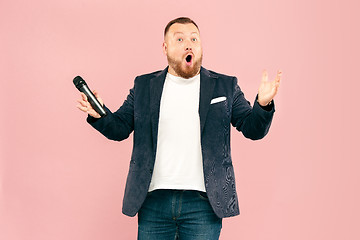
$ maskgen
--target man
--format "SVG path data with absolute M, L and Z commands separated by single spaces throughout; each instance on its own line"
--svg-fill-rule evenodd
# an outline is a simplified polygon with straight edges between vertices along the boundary
M 123 213 L 129 216 L 138 215 L 138 239 L 219 239 L 223 218 L 239 215 L 239 206 L 236 191 L 234 173 L 230 151 L 230 123 L 246 137 L 254 140 L 263 138 L 267 133 L 275 110 L 273 99 L 279 87 L 281 72 L 279 71 L 274 81 L 269 83 L 266 71 L 264 71 L 258 94 L 252 108 L 237 84 L 237 78 L 213 72 L 202 67 L 202 47 L 198 26 L 190 18 L 178 18 L 168 23 L 165 29 L 163 48 L 168 60 L 168 67 L 163 70 L 137 77 L 129 94 L 121 107 L 114 113 L 104 106 L 108 114 L 102 118 L 91 106 L 83 93 L 78 108 L 89 114 L 87 121 L 109 139 L 121 141 L 129 136 L 134 131 L 132 153 L 123 202 Z M 95 96 L 103 103 L 97 92 L 94 91 Z

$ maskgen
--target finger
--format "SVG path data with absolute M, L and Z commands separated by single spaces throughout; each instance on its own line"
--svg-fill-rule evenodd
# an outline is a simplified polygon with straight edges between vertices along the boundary
M 100 97 L 97 91 L 95 89 L 93 92 L 95 96 L 101 104 L 103 107 L 103 104 L 104 106 L 103 101 Z
M 282 71 L 280 70 L 278 70 L 276 78 L 276 82 L 280 82 L 282 74 Z
M 78 100 L 78 103 L 80 103 L 82 107 L 88 107 L 88 102 L 82 101 L 84 100 Z
M 87 107 L 84 107 L 80 105 L 75 106 L 82 111 L 85 112 L 87 112 Z
M 93 93 L 96 98 L 99 98 L 99 95 L 97 91 L 95 90 L 94 89 Z
M 87 96 L 82 92 L 80 93 L 83 100 L 86 101 L 87 101 Z
M 262 80 L 263 82 L 267 82 L 268 80 L 268 75 L 267 70 L 264 69 L 262 75 Z
M 103 106 L 104 105 L 103 100 L 99 97 L 97 98 L 101 105 Z

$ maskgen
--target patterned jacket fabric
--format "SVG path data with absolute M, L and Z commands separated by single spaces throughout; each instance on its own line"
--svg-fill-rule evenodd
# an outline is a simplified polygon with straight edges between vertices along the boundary
M 268 133 L 275 110 L 274 103 L 264 108 L 257 103 L 256 98 L 252 108 L 237 83 L 237 78 L 213 72 L 201 67 L 200 74 L 200 95 L 199 110 L 201 134 L 201 143 L 205 186 L 209 201 L 216 215 L 221 218 L 234 216 L 240 214 L 230 147 L 230 125 L 234 126 L 238 131 L 242 132 L 245 137 L 254 140 L 261 139 Z M 133 131 L 133 149 L 126 184 L 123 202 L 123 214 L 130 216 L 135 216 L 141 207 L 146 197 L 150 183 L 154 166 L 157 144 L 160 103 L 163 87 L 168 68 L 164 70 L 136 77 L 134 85 L 123 104 L 114 114 L 106 107 L 107 115 L 99 119 L 88 116 L 87 120 L 92 126 L 109 139 L 119 141 L 126 139 Z

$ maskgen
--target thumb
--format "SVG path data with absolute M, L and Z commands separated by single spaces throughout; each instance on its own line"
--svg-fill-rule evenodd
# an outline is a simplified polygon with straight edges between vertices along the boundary
M 96 98 L 100 97 L 99 96 L 98 92 L 95 90 L 92 91 Z
M 93 92 L 95 96 L 103 107 L 103 104 L 104 106 L 103 101 L 96 90 L 93 91 Z

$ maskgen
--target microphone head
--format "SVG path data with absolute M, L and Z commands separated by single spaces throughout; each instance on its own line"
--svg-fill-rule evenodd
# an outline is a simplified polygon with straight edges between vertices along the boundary
M 83 77 L 77 76 L 73 79 L 73 81 L 74 85 L 78 88 L 84 85 L 86 85 L 86 82 L 81 78 Z

